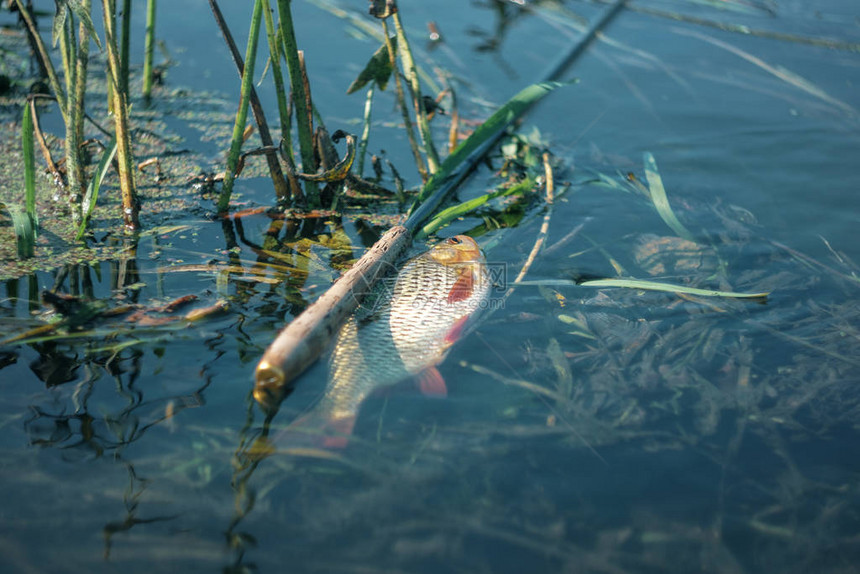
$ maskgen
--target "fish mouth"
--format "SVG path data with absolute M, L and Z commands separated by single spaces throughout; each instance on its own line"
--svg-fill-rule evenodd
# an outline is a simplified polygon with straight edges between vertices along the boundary
M 432 259 L 438 263 L 445 265 L 459 264 L 481 262 L 483 259 L 483 255 L 478 245 L 473 238 L 463 235 L 458 235 L 447 239 L 439 244 L 433 247 L 429 254 Z

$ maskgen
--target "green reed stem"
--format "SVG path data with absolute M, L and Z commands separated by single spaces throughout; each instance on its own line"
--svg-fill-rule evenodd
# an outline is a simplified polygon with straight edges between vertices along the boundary
M 23 160 L 24 164 L 25 186 L 25 204 L 26 212 L 33 223 L 34 227 L 37 225 L 38 220 L 36 211 L 35 194 L 35 160 L 34 127 L 31 107 L 27 101 L 24 106 L 21 130 Z
M 128 95 L 129 91 L 129 69 L 130 45 L 131 0 L 123 0 L 121 23 L 120 50 L 120 64 L 119 85 L 121 90 Z
M 71 110 L 76 139 L 79 147 L 78 160 L 81 161 L 80 147 L 83 143 L 84 137 L 85 102 L 87 83 L 90 36 L 89 29 L 82 21 L 79 26 L 78 34 L 79 42 L 77 53 L 75 76 L 74 95 L 75 109 Z M 91 0 L 80 0 L 81 8 L 88 13 L 91 11 Z M 81 189 L 85 186 L 82 180 Z
M 77 41 L 75 30 L 75 16 L 69 12 L 64 20 L 62 34 L 59 39 L 64 71 L 66 102 L 67 109 L 63 116 L 65 131 L 66 181 L 73 222 L 77 224 L 81 218 L 81 205 L 85 176 L 82 163 L 81 145 L 83 141 L 83 100 L 77 100 L 85 91 L 85 85 L 80 88 L 78 80 L 79 66 L 82 73 L 81 82 L 86 83 L 86 63 L 79 60 Z M 84 52 L 88 54 L 88 33 L 81 24 L 81 45 L 85 44 Z
M 239 107 L 236 115 L 230 149 L 227 159 L 227 165 L 221 193 L 217 205 L 217 213 L 222 214 L 227 213 L 235 177 L 235 172 L 239 159 L 243 142 L 251 91 L 253 84 L 253 78 L 260 27 L 263 10 L 263 0 L 255 0 L 245 58 L 241 87 Z
M 280 23 L 280 28 L 290 79 L 293 101 L 296 113 L 296 120 L 300 152 L 302 160 L 302 171 L 306 173 L 312 173 L 316 171 L 313 149 L 313 140 L 312 127 L 309 120 L 310 115 L 308 108 L 306 91 L 303 82 L 300 62 L 290 6 L 290 0 L 277 0 Z M 315 182 L 307 181 L 305 186 L 308 208 L 318 208 L 320 204 L 318 187 Z
M 358 146 L 357 171 L 357 176 L 362 177 L 367 147 L 370 133 L 372 105 L 374 93 L 375 83 L 371 83 L 367 93 L 364 111 L 363 125 L 363 129 Z
M 267 1 L 264 11 L 264 18 L 271 61 L 273 78 L 278 106 L 284 159 L 290 168 L 289 173 L 295 173 L 295 167 L 291 138 L 291 116 L 288 101 L 288 94 L 285 86 L 281 64 L 281 57 L 282 51 L 279 31 L 275 27 L 273 16 Z M 295 202 L 304 196 L 299 183 L 295 176 L 289 175 L 287 177 L 292 197 Z
M 280 59 L 281 51 L 278 44 L 278 40 L 274 24 L 274 19 L 271 11 L 267 5 L 264 14 L 264 18 L 272 68 L 272 73 L 275 86 L 280 121 L 281 135 L 285 140 L 289 140 L 291 129 L 291 119 L 287 102 L 288 97 L 284 82 Z
M 433 175 L 438 170 L 440 162 L 437 152 L 433 143 L 426 112 L 424 108 L 418 73 L 399 13 L 395 11 L 392 15 L 398 40 L 399 54 L 403 63 L 404 73 L 408 81 L 419 130 L 424 145 L 429 173 Z
M 286 200 L 292 194 L 297 197 L 301 197 L 300 186 L 293 176 L 285 179 L 269 129 L 263 108 L 255 89 L 252 84 L 249 94 L 249 103 L 259 130 L 259 136 L 263 147 L 262 151 L 265 155 L 276 196 L 280 200 Z M 217 24 L 227 45 L 241 82 L 244 73 L 245 65 L 243 58 L 236 45 L 218 4 L 217 0 L 209 0 L 210 7 Z
M 102 0 L 105 37 L 105 44 L 108 63 L 108 81 L 113 83 L 113 91 L 112 102 L 114 111 L 115 127 L 115 134 L 117 146 L 117 160 L 121 193 L 122 213 L 125 226 L 131 230 L 136 230 L 140 227 L 138 214 L 139 208 L 134 179 L 134 161 L 130 135 L 128 111 L 128 93 L 123 91 L 120 87 L 120 74 L 121 66 L 115 30 L 115 19 L 116 9 L 115 0 Z
M 390 36 L 386 19 L 381 19 L 382 25 L 395 83 L 398 105 L 401 111 L 402 117 L 410 146 L 417 169 L 422 177 L 422 181 L 426 183 L 428 176 L 427 169 L 419 149 L 406 102 L 399 69 L 396 63 L 394 46 Z
M 500 197 L 528 193 L 535 185 L 535 180 L 528 178 L 510 187 L 486 194 L 477 197 L 445 209 L 441 211 L 437 214 L 415 234 L 414 240 L 418 241 L 435 232 L 452 221 L 458 218 L 466 215 L 489 202 L 491 200 Z
M 150 100 L 153 81 L 153 58 L 155 43 L 156 0 L 148 0 L 147 5 L 147 10 L 144 55 L 143 82 L 143 95 L 146 100 Z

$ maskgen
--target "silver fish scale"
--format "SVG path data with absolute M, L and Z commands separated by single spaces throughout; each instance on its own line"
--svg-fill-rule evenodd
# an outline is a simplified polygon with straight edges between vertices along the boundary
M 441 362 L 451 343 L 446 338 L 458 321 L 465 317 L 473 318 L 486 304 L 492 285 L 482 256 L 478 265 L 471 264 L 471 269 L 476 275 L 471 295 L 461 301 L 448 303 L 447 298 L 463 269 L 462 265 L 443 265 L 433 260 L 427 252 L 415 257 L 407 262 L 396 276 L 383 281 L 366 299 L 362 310 L 348 320 L 338 333 L 329 363 L 330 382 L 315 412 L 335 419 L 355 415 L 361 402 L 377 388 L 394 384 Z

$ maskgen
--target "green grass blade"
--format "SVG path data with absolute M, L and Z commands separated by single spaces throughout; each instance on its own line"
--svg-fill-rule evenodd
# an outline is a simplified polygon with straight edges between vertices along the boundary
M 246 49 L 244 70 L 242 76 L 239 107 L 235 119 L 230 149 L 228 153 L 225 175 L 217 204 L 217 213 L 222 214 L 227 213 L 234 183 L 236 169 L 244 140 L 244 132 L 247 121 L 247 115 L 253 83 L 253 77 L 255 66 L 260 26 L 262 20 L 263 0 L 256 0 L 253 10 L 249 35 Z
M 530 178 L 517 184 L 505 189 L 501 189 L 494 192 L 483 195 L 450 207 L 440 212 L 427 224 L 421 228 L 415 236 L 416 241 L 422 239 L 435 232 L 455 219 L 463 216 L 475 210 L 495 198 L 505 196 L 514 195 L 527 192 L 533 188 L 535 184 L 534 180 Z
M 12 221 L 16 238 L 17 250 L 19 258 L 24 259 L 34 256 L 35 236 L 35 229 L 32 219 L 27 213 L 16 206 L 8 206 Z
M 629 288 L 691 295 L 707 297 L 718 297 L 757 300 L 764 303 L 771 292 L 749 293 L 743 293 L 701 289 L 659 282 L 629 278 L 620 278 L 618 279 L 603 279 L 589 280 L 576 283 L 568 279 L 533 280 L 521 281 L 513 284 L 527 286 L 552 286 L 559 287 L 575 285 L 586 287 L 614 287 Z
M 464 165 L 468 165 L 470 156 L 482 155 L 486 147 L 491 146 L 504 131 L 510 125 L 520 117 L 542 98 L 555 89 L 566 84 L 559 82 L 545 82 L 531 85 L 522 90 L 507 102 L 480 126 L 444 160 L 438 172 L 427 183 L 421 191 L 418 199 L 418 203 L 424 200 L 447 179 L 459 171 Z
M 769 295 L 769 292 L 751 293 L 743 293 L 701 289 L 653 281 L 633 279 L 601 279 L 585 281 L 578 284 L 581 286 L 592 287 L 620 287 L 677 293 L 708 297 L 719 297 L 749 299 L 755 299 L 765 301 Z
M 662 220 L 679 236 L 692 242 L 696 242 L 696 240 L 677 218 L 670 205 L 653 155 L 646 151 L 643 156 L 646 177 L 652 202 Z
M 414 230 L 422 223 L 428 219 L 453 188 L 462 181 L 486 153 L 498 140 L 509 126 L 523 115 L 542 98 L 555 89 L 569 83 L 555 82 L 544 82 L 530 85 L 514 96 L 479 127 L 443 161 L 438 171 L 428 181 L 422 189 L 418 198 L 412 208 L 410 216 L 405 225 L 407 229 Z
M 150 99 L 152 90 L 153 80 L 153 60 L 155 44 L 155 29 L 156 7 L 156 0 L 147 0 L 147 7 L 144 53 L 143 84 L 143 95 L 146 100 Z
M 34 127 L 31 107 L 27 101 L 24 106 L 23 117 L 21 131 L 25 181 L 25 203 L 26 211 L 30 218 L 34 227 L 34 234 L 38 226 L 38 217 L 36 212 L 35 193 L 35 166 L 34 143 Z
M 76 237 L 76 241 L 81 240 L 86 230 L 88 222 L 97 202 L 100 186 L 112 162 L 117 150 L 117 143 L 114 138 L 105 150 L 93 176 L 90 181 L 84 199 L 84 207 L 85 211 Z

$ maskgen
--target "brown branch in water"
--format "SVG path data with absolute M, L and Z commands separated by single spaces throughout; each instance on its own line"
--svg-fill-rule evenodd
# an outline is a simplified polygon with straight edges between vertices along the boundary
M 266 411 L 273 412 L 284 396 L 290 382 L 318 358 L 334 333 L 344 321 L 357 307 L 365 293 L 378 277 L 392 269 L 400 255 L 411 244 L 411 234 L 404 226 L 396 226 L 391 229 L 322 296 L 283 329 L 266 350 L 256 368 L 254 397 Z
M 53 160 L 51 153 L 40 127 L 39 120 L 35 104 L 35 99 L 32 97 L 28 97 L 28 103 L 31 109 L 31 115 L 33 123 L 34 133 L 39 144 L 43 156 L 48 166 L 49 170 L 56 182 L 62 181 L 62 175 L 57 165 Z
M 448 89 L 451 97 L 451 108 L 450 112 L 451 122 L 449 132 L 448 151 L 450 155 L 459 143 L 459 127 L 460 121 L 458 105 L 456 94 L 452 87 Z

